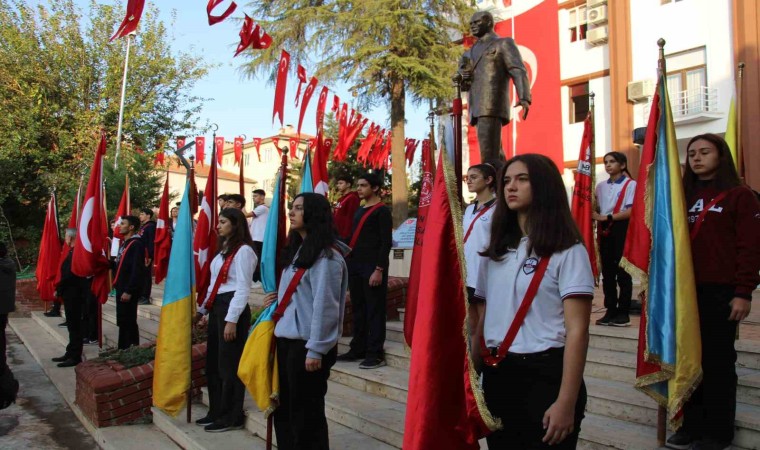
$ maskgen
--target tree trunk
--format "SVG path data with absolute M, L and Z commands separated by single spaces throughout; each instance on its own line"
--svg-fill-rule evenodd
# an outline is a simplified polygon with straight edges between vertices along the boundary
M 392 206 L 393 228 L 398 227 L 402 222 L 408 218 L 408 196 L 404 139 L 405 141 L 405 89 L 403 80 L 397 78 L 392 81 L 391 96 L 391 113 L 392 147 L 391 155 L 392 161 Z

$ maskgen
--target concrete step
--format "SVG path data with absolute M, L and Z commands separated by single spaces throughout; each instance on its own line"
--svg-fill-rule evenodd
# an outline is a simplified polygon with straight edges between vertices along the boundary
M 663 448 L 657 445 L 656 432 L 656 427 L 637 424 L 587 412 L 582 423 L 578 448 L 584 450 L 607 450 L 611 449 L 630 450 L 647 450 Z
M 399 320 L 403 325 L 405 318 L 405 308 L 397 308 L 397 310 L 399 314 Z
M 326 413 L 328 421 L 328 432 L 331 448 L 346 450 L 391 450 L 398 447 L 391 446 L 380 440 L 375 439 L 352 428 L 345 426 L 338 422 L 332 419 L 329 407 L 330 399 L 333 388 L 332 383 L 328 388 L 328 393 L 326 399 Z M 246 394 L 244 405 L 246 417 L 246 430 L 258 437 L 263 441 L 266 439 L 267 420 L 264 416 L 263 412 L 259 411 L 251 398 Z M 208 407 L 208 392 L 205 386 L 202 390 L 202 400 L 204 407 Z M 273 429 L 273 443 L 276 447 L 276 437 Z
M 153 284 L 151 292 L 151 303 L 153 306 L 162 307 L 163 299 L 165 292 L 165 288 L 163 280 L 160 285 Z M 264 292 L 260 285 L 251 288 L 249 299 L 249 303 L 253 306 L 259 306 L 263 305 Z
M 372 394 L 378 397 L 392 400 L 397 402 L 406 403 L 409 375 L 408 370 L 390 366 L 381 367 L 376 369 L 360 369 L 358 362 L 337 362 L 331 370 L 330 380 L 360 392 Z
M 159 325 L 157 321 L 138 315 L 137 320 L 141 342 L 151 341 L 155 341 L 158 333 L 158 329 Z M 114 304 L 108 302 L 102 306 L 103 323 L 108 322 L 116 326 L 116 308 Z M 118 343 L 118 333 L 114 335 L 109 335 L 109 337 L 116 337 L 115 341 L 109 341 L 109 345 L 116 347 Z M 141 306 L 138 306 L 138 311 L 140 310 Z
M 50 318 L 45 316 L 42 312 L 31 312 L 31 319 L 40 327 L 49 333 L 52 338 L 65 348 L 68 344 L 69 337 L 67 328 L 57 326 L 64 320 L 59 317 Z M 118 334 L 118 328 L 109 322 L 104 321 L 102 326 L 104 339 L 103 342 L 104 346 L 103 349 L 115 348 L 111 344 L 116 342 L 116 338 Z M 83 357 L 87 359 L 96 358 L 100 350 L 97 345 L 85 345 L 83 348 Z
M 404 331 L 404 325 L 403 321 L 386 321 L 386 342 L 390 341 L 405 344 Z
M 386 340 L 384 348 L 386 362 L 389 366 L 407 370 L 409 369 L 411 355 L 410 350 L 403 344 L 398 342 Z M 339 354 L 346 353 L 349 349 L 349 345 L 351 341 L 351 337 L 344 337 L 339 339 L 338 348 Z M 356 362 L 357 367 L 360 360 Z
M 203 427 L 197 425 L 193 422 L 207 414 L 207 406 L 195 402 L 191 407 L 192 419 L 191 423 L 187 423 L 184 410 L 175 418 L 169 416 L 156 407 L 152 407 L 154 424 L 166 435 L 184 449 L 189 450 L 217 450 L 222 440 L 226 448 L 241 449 L 266 450 L 266 444 L 264 440 L 251 435 L 247 430 L 233 430 L 222 433 L 213 433 L 205 432 Z
M 40 312 L 33 312 L 31 318 L 11 318 L 9 324 L 59 391 L 73 412 L 103 450 L 177 450 L 178 446 L 153 424 L 137 424 L 98 428 L 91 423 L 75 403 L 76 376 L 73 368 L 58 368 L 51 358 L 61 356 L 65 351 L 65 345 L 68 341 L 67 330 L 57 327 L 62 318 L 47 318 Z M 92 358 L 97 356 L 97 346 L 84 346 L 85 357 Z M 61 342 L 62 333 L 66 333 L 65 342 Z

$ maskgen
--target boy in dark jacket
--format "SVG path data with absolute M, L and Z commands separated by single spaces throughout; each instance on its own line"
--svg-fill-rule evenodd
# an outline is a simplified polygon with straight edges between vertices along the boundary
M 76 238 L 76 229 L 70 228 L 65 231 L 65 244 L 68 249 L 68 253 L 60 267 L 60 280 L 56 286 L 56 292 L 63 300 L 69 337 L 69 341 L 64 356 L 52 358 L 53 362 L 59 362 L 58 367 L 73 367 L 80 363 L 82 359 L 83 342 L 82 321 L 83 307 L 85 303 L 88 290 L 88 283 L 86 278 L 75 275 L 71 270 L 74 243 Z
M 138 299 L 143 289 L 145 277 L 149 275 L 145 268 L 145 248 L 142 240 L 138 232 L 140 225 L 140 221 L 135 215 L 122 217 L 120 224 L 120 233 L 125 236 L 113 265 L 113 286 L 116 291 L 117 326 L 119 327 L 118 348 L 125 349 L 134 345 L 139 345 L 139 331 L 137 323 L 137 311 Z

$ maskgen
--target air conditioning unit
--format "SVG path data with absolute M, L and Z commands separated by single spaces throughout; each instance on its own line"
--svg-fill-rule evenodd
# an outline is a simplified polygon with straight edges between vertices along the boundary
M 586 4 L 587 8 L 593 8 L 601 5 L 605 5 L 607 4 L 607 0 L 587 0 Z
M 606 5 L 601 5 L 593 8 L 587 9 L 587 22 L 593 25 L 602 24 L 607 22 L 607 9 Z
M 602 45 L 608 41 L 608 26 L 602 26 L 587 30 L 586 40 L 589 45 L 595 46 Z
M 628 100 L 635 103 L 648 101 L 649 98 L 653 96 L 655 87 L 652 80 L 644 80 L 627 83 L 627 94 Z

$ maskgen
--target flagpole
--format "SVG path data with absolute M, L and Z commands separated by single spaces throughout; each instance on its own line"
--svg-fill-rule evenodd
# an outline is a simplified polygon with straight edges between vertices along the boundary
M 241 147 L 241 155 L 239 163 L 239 187 L 240 195 L 245 198 L 245 193 L 244 170 L 244 153 Z M 248 137 L 244 134 L 239 135 L 243 138 L 243 144 Z
M 455 169 L 456 184 L 458 196 L 458 202 L 463 203 L 462 188 L 462 104 L 461 91 L 462 75 L 458 72 L 453 78 L 454 83 L 456 90 L 456 96 L 453 102 L 452 110 L 454 133 L 454 145 L 455 155 L 454 159 Z
M 595 118 L 595 94 L 593 91 L 589 93 L 589 109 L 590 129 L 591 133 L 589 146 L 590 152 L 590 167 L 591 189 L 590 195 L 591 197 L 591 207 L 592 215 L 597 209 L 598 200 L 595 195 L 596 181 L 596 169 Z M 597 269 L 597 275 L 595 278 L 595 285 L 598 286 L 599 282 L 599 267 L 601 260 L 599 256 L 598 240 L 594 238 L 592 243 Z M 597 227 L 598 223 L 592 219 L 592 236 L 596 236 Z
M 126 88 L 128 69 L 130 50 L 132 38 L 137 34 L 133 31 L 127 35 L 127 44 L 123 76 L 121 91 L 121 95 L 119 111 L 117 135 L 116 150 L 114 160 L 114 169 L 118 169 L 118 161 L 120 152 L 122 131 L 123 116 Z
M 430 131 L 429 132 L 429 138 L 430 146 L 431 158 L 433 162 L 432 172 L 435 173 L 435 152 L 436 148 L 435 143 L 435 135 L 434 131 L 435 121 L 435 110 L 432 99 L 430 99 L 430 110 L 427 117 L 429 124 Z
M 738 82 L 737 89 L 736 112 L 736 130 L 737 136 L 736 141 L 737 171 L 739 176 L 743 181 L 744 177 L 744 167 L 742 147 L 742 97 L 743 75 L 745 64 L 744 62 L 739 62 L 738 67 Z

